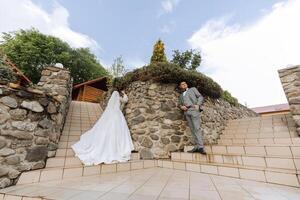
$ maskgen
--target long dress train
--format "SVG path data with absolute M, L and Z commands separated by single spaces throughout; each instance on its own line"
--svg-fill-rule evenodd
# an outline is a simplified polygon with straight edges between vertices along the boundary
M 131 152 L 134 148 L 131 137 L 130 132 L 123 114 L 120 108 L 120 97 L 118 92 L 114 91 L 109 101 L 105 110 L 102 115 L 92 128 L 82 135 L 81 134 L 80 141 L 71 146 L 77 157 L 86 165 L 96 165 L 102 163 L 107 163 L 124 162 L 130 159 Z

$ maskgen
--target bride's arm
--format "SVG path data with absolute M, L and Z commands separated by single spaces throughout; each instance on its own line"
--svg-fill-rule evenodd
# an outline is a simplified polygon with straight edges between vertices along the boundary
M 121 98 L 120 96 L 120 101 L 123 103 L 127 103 L 128 101 L 128 97 L 125 92 L 123 92 L 123 96 Z

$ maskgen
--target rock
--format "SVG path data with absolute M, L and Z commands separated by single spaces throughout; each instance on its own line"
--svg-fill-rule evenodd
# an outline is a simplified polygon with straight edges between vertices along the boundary
M 36 138 L 35 139 L 35 143 L 38 145 L 47 145 L 49 143 L 49 139 L 47 138 L 42 137 L 38 137 Z
M 37 123 L 27 122 L 29 121 L 14 121 L 11 123 L 13 127 L 19 129 L 17 130 L 30 131 L 34 131 L 36 129 L 37 125 Z
M 139 151 L 141 159 L 150 160 L 148 159 L 153 159 L 153 153 L 149 150 L 151 149 L 143 148 L 141 151 L 140 149 L 140 153 Z
M 174 143 L 179 143 L 181 139 L 181 137 L 176 135 L 172 135 L 174 136 L 171 136 L 171 141 Z
M 137 117 L 132 119 L 131 121 L 131 125 L 136 125 L 141 123 L 145 121 L 145 118 L 143 116 L 139 116 Z
M 41 98 L 40 100 L 39 98 L 39 102 L 42 106 L 46 107 L 49 103 L 49 100 L 46 98 Z
M 151 148 L 153 146 L 153 142 L 151 141 L 152 140 L 147 137 L 145 137 L 141 144 L 143 147 Z
M 151 134 L 150 137 L 152 140 L 159 140 L 159 136 L 155 135 L 156 134 Z
M 38 125 L 43 128 L 46 129 L 50 129 L 54 126 L 53 125 L 52 121 L 46 118 L 45 118 L 39 122 Z
M 48 151 L 48 155 L 47 156 L 48 158 L 53 157 L 55 157 L 56 153 L 56 151 Z
M 7 156 L 15 154 L 15 150 L 8 148 L 2 148 L 0 151 L 0 156 Z
M 163 122 L 164 124 L 171 125 L 172 123 L 172 121 L 168 119 L 164 119 Z
M 10 119 L 10 115 L 7 113 L 2 113 L 4 114 L 0 114 L 0 124 L 4 124 L 5 123 Z
M 58 147 L 58 145 L 54 143 L 50 142 L 48 145 L 48 150 L 51 151 L 56 150 Z
M 43 160 L 45 160 L 48 154 L 48 150 L 46 146 L 35 146 L 27 150 L 27 154 L 25 158 L 25 160 L 29 161 L 30 162 L 35 162 Z
M 12 155 L 10 156 L 9 156 L 5 158 L 5 162 L 9 165 L 16 165 L 20 163 L 20 157 L 17 155 Z
M 27 112 L 26 110 L 22 109 L 12 109 L 14 110 L 10 110 L 9 113 L 10 114 L 12 119 L 15 120 L 24 120 L 26 118 Z
M 33 144 L 32 140 L 14 140 L 13 142 L 12 140 L 11 147 L 11 148 L 15 148 L 14 149 L 22 147 L 29 147 Z
M 19 90 L 21 91 L 18 91 L 16 95 L 20 97 L 29 99 L 33 97 L 33 94 L 30 93 L 23 90 Z
M 36 136 L 44 137 L 48 137 L 50 132 L 50 129 L 39 129 L 35 131 L 34 134 Z
M 142 129 L 140 129 L 132 131 L 134 134 L 142 135 L 146 133 L 146 131 Z
M 32 163 L 24 162 L 20 163 L 22 164 L 17 165 L 16 170 L 21 171 L 19 172 L 28 171 L 32 168 Z
M 171 108 L 165 103 L 161 103 L 161 110 L 165 112 L 167 111 L 171 111 Z
M 41 161 L 34 163 L 31 168 L 32 170 L 41 169 L 45 167 L 45 162 L 44 161 Z
M 161 141 L 164 145 L 166 145 L 170 143 L 170 140 L 168 138 L 164 137 L 163 138 L 162 136 Z
M 9 169 L 8 176 L 10 179 L 14 179 L 18 177 L 20 173 L 18 170 L 13 169 Z
M 54 103 L 50 102 L 47 108 L 48 113 L 52 114 L 57 112 L 57 109 Z
M 16 100 L 17 99 L 7 96 L 0 98 L 0 102 L 7 106 L 11 108 L 17 108 L 18 106 L 18 104 Z
M 184 132 L 178 131 L 176 131 L 175 134 L 178 135 L 184 135 Z
M 4 148 L 7 144 L 6 140 L 5 139 L 1 139 L 0 137 L 0 149 Z
M 182 120 L 183 119 L 183 115 L 181 113 L 177 112 L 168 112 L 167 114 L 166 112 L 165 119 L 173 120 L 172 121 L 178 120 Z
M 10 108 L 9 107 L 4 105 L 0 103 L 0 114 L 3 114 L 8 112 Z
M 154 83 L 150 85 L 149 88 L 151 90 L 153 90 L 157 88 L 157 84 Z
M 30 140 L 34 137 L 33 136 L 31 133 L 23 131 L 15 130 L 2 130 L 2 135 L 5 135 L 14 137 L 21 140 Z
M 8 168 L 4 167 L 5 166 L 0 166 L 0 177 L 6 176 L 7 175 L 9 171 Z
M 26 108 L 32 111 L 37 112 L 43 112 L 44 110 L 44 109 L 40 104 L 39 102 L 35 101 L 23 101 L 21 104 L 22 107 L 25 108 Z
M 177 151 L 177 147 L 173 144 L 167 144 L 169 145 L 165 146 L 165 151 L 170 152 L 172 152 Z
M 139 109 L 135 109 L 133 113 L 133 116 L 137 116 L 141 114 L 141 111 Z
M 58 137 L 59 139 L 60 133 L 52 131 L 50 131 L 49 134 L 49 140 L 53 142 L 57 142 Z
M 9 186 L 11 183 L 10 179 L 6 178 L 1 178 L 0 181 L 0 189 L 2 189 Z
M 156 128 L 149 128 L 150 133 L 154 133 L 158 131 L 158 129 Z

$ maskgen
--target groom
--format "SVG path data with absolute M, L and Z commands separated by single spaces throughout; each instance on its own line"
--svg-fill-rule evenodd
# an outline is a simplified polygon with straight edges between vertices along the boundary
M 182 93 L 179 98 L 179 105 L 181 110 L 183 110 L 189 126 L 191 130 L 195 145 L 193 149 L 187 152 L 191 153 L 198 152 L 202 154 L 206 154 L 203 143 L 201 130 L 200 127 L 200 106 L 203 102 L 203 97 L 195 87 L 189 88 L 188 88 L 187 82 L 183 81 L 179 83 L 179 88 L 181 89 Z

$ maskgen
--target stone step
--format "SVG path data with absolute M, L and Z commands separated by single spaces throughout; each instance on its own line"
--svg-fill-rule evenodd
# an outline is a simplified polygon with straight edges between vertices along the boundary
M 47 159 L 46 164 L 46 168 L 57 167 L 68 167 L 83 166 L 83 164 L 79 158 L 74 156 L 55 156 L 57 157 L 49 158 Z M 140 153 L 132 153 L 131 156 L 131 160 L 138 160 L 140 159 L 139 154 Z M 60 151 L 57 152 L 60 153 Z
M 104 164 L 89 166 L 81 166 L 59 167 L 54 167 L 37 170 L 25 172 L 22 173 L 17 183 L 17 185 L 25 184 L 29 184 L 39 182 L 57 180 L 85 176 L 90 176 L 108 173 L 114 173 L 118 172 L 136 170 L 140 169 L 156 167 L 157 165 L 157 160 L 140 160 L 138 161 L 132 161 L 113 164 Z
M 223 176 L 257 181 L 277 184 L 298 187 L 300 187 L 300 177 L 299 173 L 295 170 L 286 170 L 269 168 L 257 167 L 253 167 L 237 165 L 216 163 L 198 162 L 199 163 L 194 162 L 190 162 L 165 160 L 158 160 L 158 167 L 180 170 L 211 174 Z
M 228 120 L 228 123 L 245 123 L 252 122 L 254 123 L 259 121 L 264 122 L 274 122 L 289 121 L 293 121 L 291 113 L 287 113 L 289 114 L 283 114 L 268 116 L 249 117 L 244 118 L 234 119 Z
M 296 133 L 291 133 L 291 134 L 288 132 L 281 132 L 283 133 L 278 133 L 276 134 L 272 133 L 256 134 L 250 133 L 252 134 L 222 134 L 220 135 L 220 139 L 249 139 L 272 138 L 296 138 L 298 137 Z
M 216 154 L 229 154 L 233 155 L 260 156 L 272 156 L 287 157 L 300 158 L 300 144 L 296 145 L 244 145 L 240 144 L 242 145 L 207 145 L 206 144 L 205 149 L 207 153 Z M 194 146 L 185 146 L 184 148 L 184 152 L 190 151 L 193 147 Z
M 259 167 L 267 168 L 282 169 L 293 170 L 300 171 L 300 157 L 296 158 L 283 156 L 268 156 L 246 155 L 230 154 L 226 153 L 222 154 L 223 153 L 207 153 L 207 155 L 203 155 L 199 153 L 172 152 L 171 157 L 172 161 L 178 161 L 198 163 L 198 162 L 209 163 L 230 164 L 242 166 Z
M 55 158 L 58 157 L 75 157 L 75 154 L 72 148 L 61 148 L 57 149 L 56 153 Z M 136 160 L 140 159 L 140 157 L 139 153 L 135 152 L 133 153 L 131 153 L 131 160 Z
M 220 139 L 218 140 L 218 144 L 224 144 L 228 145 L 235 144 L 253 144 L 264 145 L 283 144 L 291 145 L 294 144 L 300 144 L 300 137 L 296 137 L 298 138 L 257 138 L 248 138 L 232 139 L 234 138 Z
M 275 134 L 288 133 L 293 135 L 296 134 L 296 131 L 294 127 L 293 128 L 277 130 L 272 129 L 274 128 L 262 129 L 255 128 L 247 129 L 226 129 L 223 131 L 221 132 L 224 134 L 268 134 L 272 133 Z

